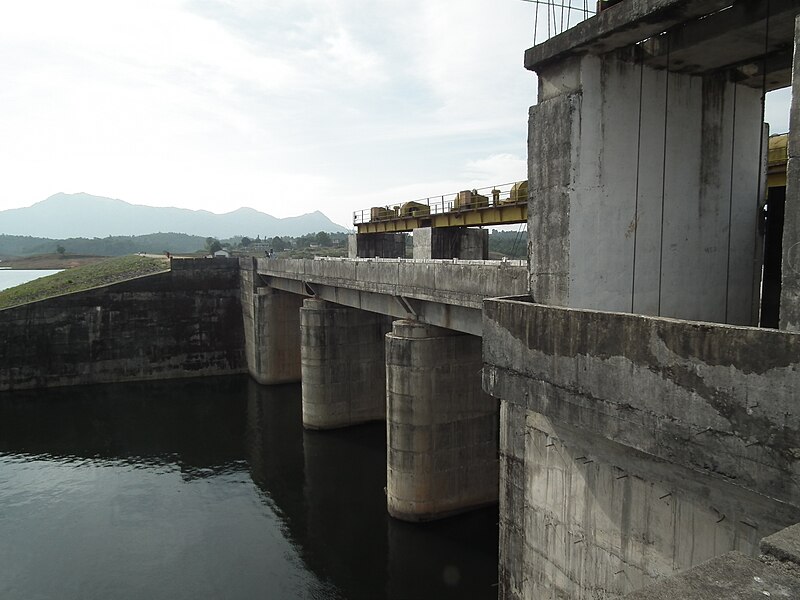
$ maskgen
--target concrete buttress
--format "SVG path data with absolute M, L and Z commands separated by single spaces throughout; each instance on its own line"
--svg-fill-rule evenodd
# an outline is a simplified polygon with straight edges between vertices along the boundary
M 409 521 L 422 521 L 440 518 L 496 502 L 498 497 L 498 403 L 481 389 L 480 378 L 482 359 L 480 338 L 407 320 L 395 321 L 391 334 L 386 335 L 387 409 L 387 500 L 389 513 L 396 518 Z
M 363 311 L 312 298 L 306 299 L 300 312 L 303 424 L 308 429 L 333 429 L 385 418 L 385 377 L 384 336 L 391 328 L 391 317 Z

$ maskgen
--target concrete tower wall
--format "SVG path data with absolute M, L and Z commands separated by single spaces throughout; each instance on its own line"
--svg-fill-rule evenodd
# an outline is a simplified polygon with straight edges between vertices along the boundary
M 541 68 L 539 103 L 529 111 L 529 216 L 531 292 L 537 302 L 564 306 L 619 311 L 738 324 L 753 323 L 754 261 L 756 257 L 759 158 L 761 140 L 760 91 L 726 82 L 721 76 L 700 77 L 661 71 L 609 57 L 585 56 L 561 61 L 551 69 Z

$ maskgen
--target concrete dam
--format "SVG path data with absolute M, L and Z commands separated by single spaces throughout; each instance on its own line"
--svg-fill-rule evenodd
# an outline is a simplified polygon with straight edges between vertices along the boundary
M 301 381 L 303 426 L 320 431 L 385 419 L 387 434 L 387 511 L 399 520 L 426 521 L 500 502 L 500 599 L 691 598 L 800 597 L 800 410 L 800 269 L 800 181 L 797 176 L 800 103 L 798 2 L 786 0 L 623 0 L 525 52 L 525 66 L 538 74 L 538 98 L 528 114 L 528 261 L 487 261 L 486 230 L 464 227 L 418 227 L 413 234 L 414 258 L 405 258 L 405 234 L 385 231 L 352 235 L 349 259 L 174 259 L 170 272 L 0 311 L 0 390 L 246 372 L 262 385 Z M 767 91 L 789 86 L 793 94 L 785 190 L 766 193 L 768 133 L 764 128 L 763 97 Z M 779 308 L 778 327 L 764 327 L 768 275 L 777 272 L 772 301 Z

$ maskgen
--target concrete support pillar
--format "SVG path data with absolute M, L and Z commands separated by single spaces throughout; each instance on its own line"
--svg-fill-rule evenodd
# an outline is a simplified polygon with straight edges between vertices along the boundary
M 413 259 L 445 259 L 456 258 L 466 260 L 488 260 L 488 230 L 463 227 L 453 228 L 418 228 L 413 231 Z
M 299 313 L 303 300 L 303 296 L 275 290 L 265 285 L 260 285 L 260 278 L 253 267 L 243 262 L 240 271 L 242 279 L 241 286 L 241 301 L 245 335 L 245 347 L 248 370 L 251 376 L 261 384 L 278 384 L 300 381 L 300 321 Z
M 327 429 L 338 428 L 376 420 L 384 420 L 386 413 L 384 336 L 391 328 L 391 319 L 386 316 L 342 306 L 317 299 L 306 299 L 300 312 L 303 424 L 307 429 Z
M 498 498 L 498 403 L 482 391 L 480 377 L 482 359 L 480 338 L 407 320 L 395 321 L 391 334 L 386 335 L 387 411 L 387 499 L 389 513 L 396 518 L 409 521 L 431 520 L 496 502 Z
M 792 81 L 792 94 L 788 148 L 787 178 L 782 249 L 782 273 L 780 311 L 780 328 L 792 331 L 800 331 L 800 17 L 797 17 L 795 29 L 795 48 Z
M 349 258 L 404 258 L 406 254 L 406 234 L 400 233 L 370 233 L 368 234 L 350 234 L 348 237 L 348 254 Z
M 725 75 L 698 76 L 664 71 L 613 58 L 588 55 L 555 61 L 539 69 L 539 103 L 530 109 L 528 162 L 529 194 L 528 222 L 531 294 L 537 302 L 562 306 L 626 312 L 745 325 L 753 324 L 754 282 L 760 274 L 758 233 L 759 158 L 762 141 L 760 90 L 729 82 Z

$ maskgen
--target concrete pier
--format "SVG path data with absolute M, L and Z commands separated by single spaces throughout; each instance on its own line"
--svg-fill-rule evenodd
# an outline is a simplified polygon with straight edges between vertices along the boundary
M 300 314 L 303 423 L 307 429 L 331 429 L 384 419 L 386 414 L 384 336 L 391 328 L 391 317 L 351 308 L 312 298 L 304 301 Z
M 469 227 L 429 228 L 415 228 L 413 238 L 413 259 L 447 259 L 456 258 L 464 260 L 488 260 L 488 230 Z
M 348 238 L 348 258 L 401 258 L 405 257 L 406 249 L 406 241 L 407 235 L 403 233 L 382 233 L 378 234 L 351 234 Z
M 245 339 L 245 349 L 248 371 L 255 380 L 262 384 L 276 384 L 300 381 L 300 330 L 299 313 L 303 300 L 302 296 L 273 289 L 265 285 L 261 285 L 260 276 L 251 268 L 241 267 L 241 300 Z
M 396 518 L 409 521 L 431 520 L 496 502 L 498 497 L 498 403 L 481 390 L 480 375 L 482 362 L 480 338 L 407 320 L 395 321 L 391 334 L 386 335 L 387 407 L 387 500 L 389 513 Z

